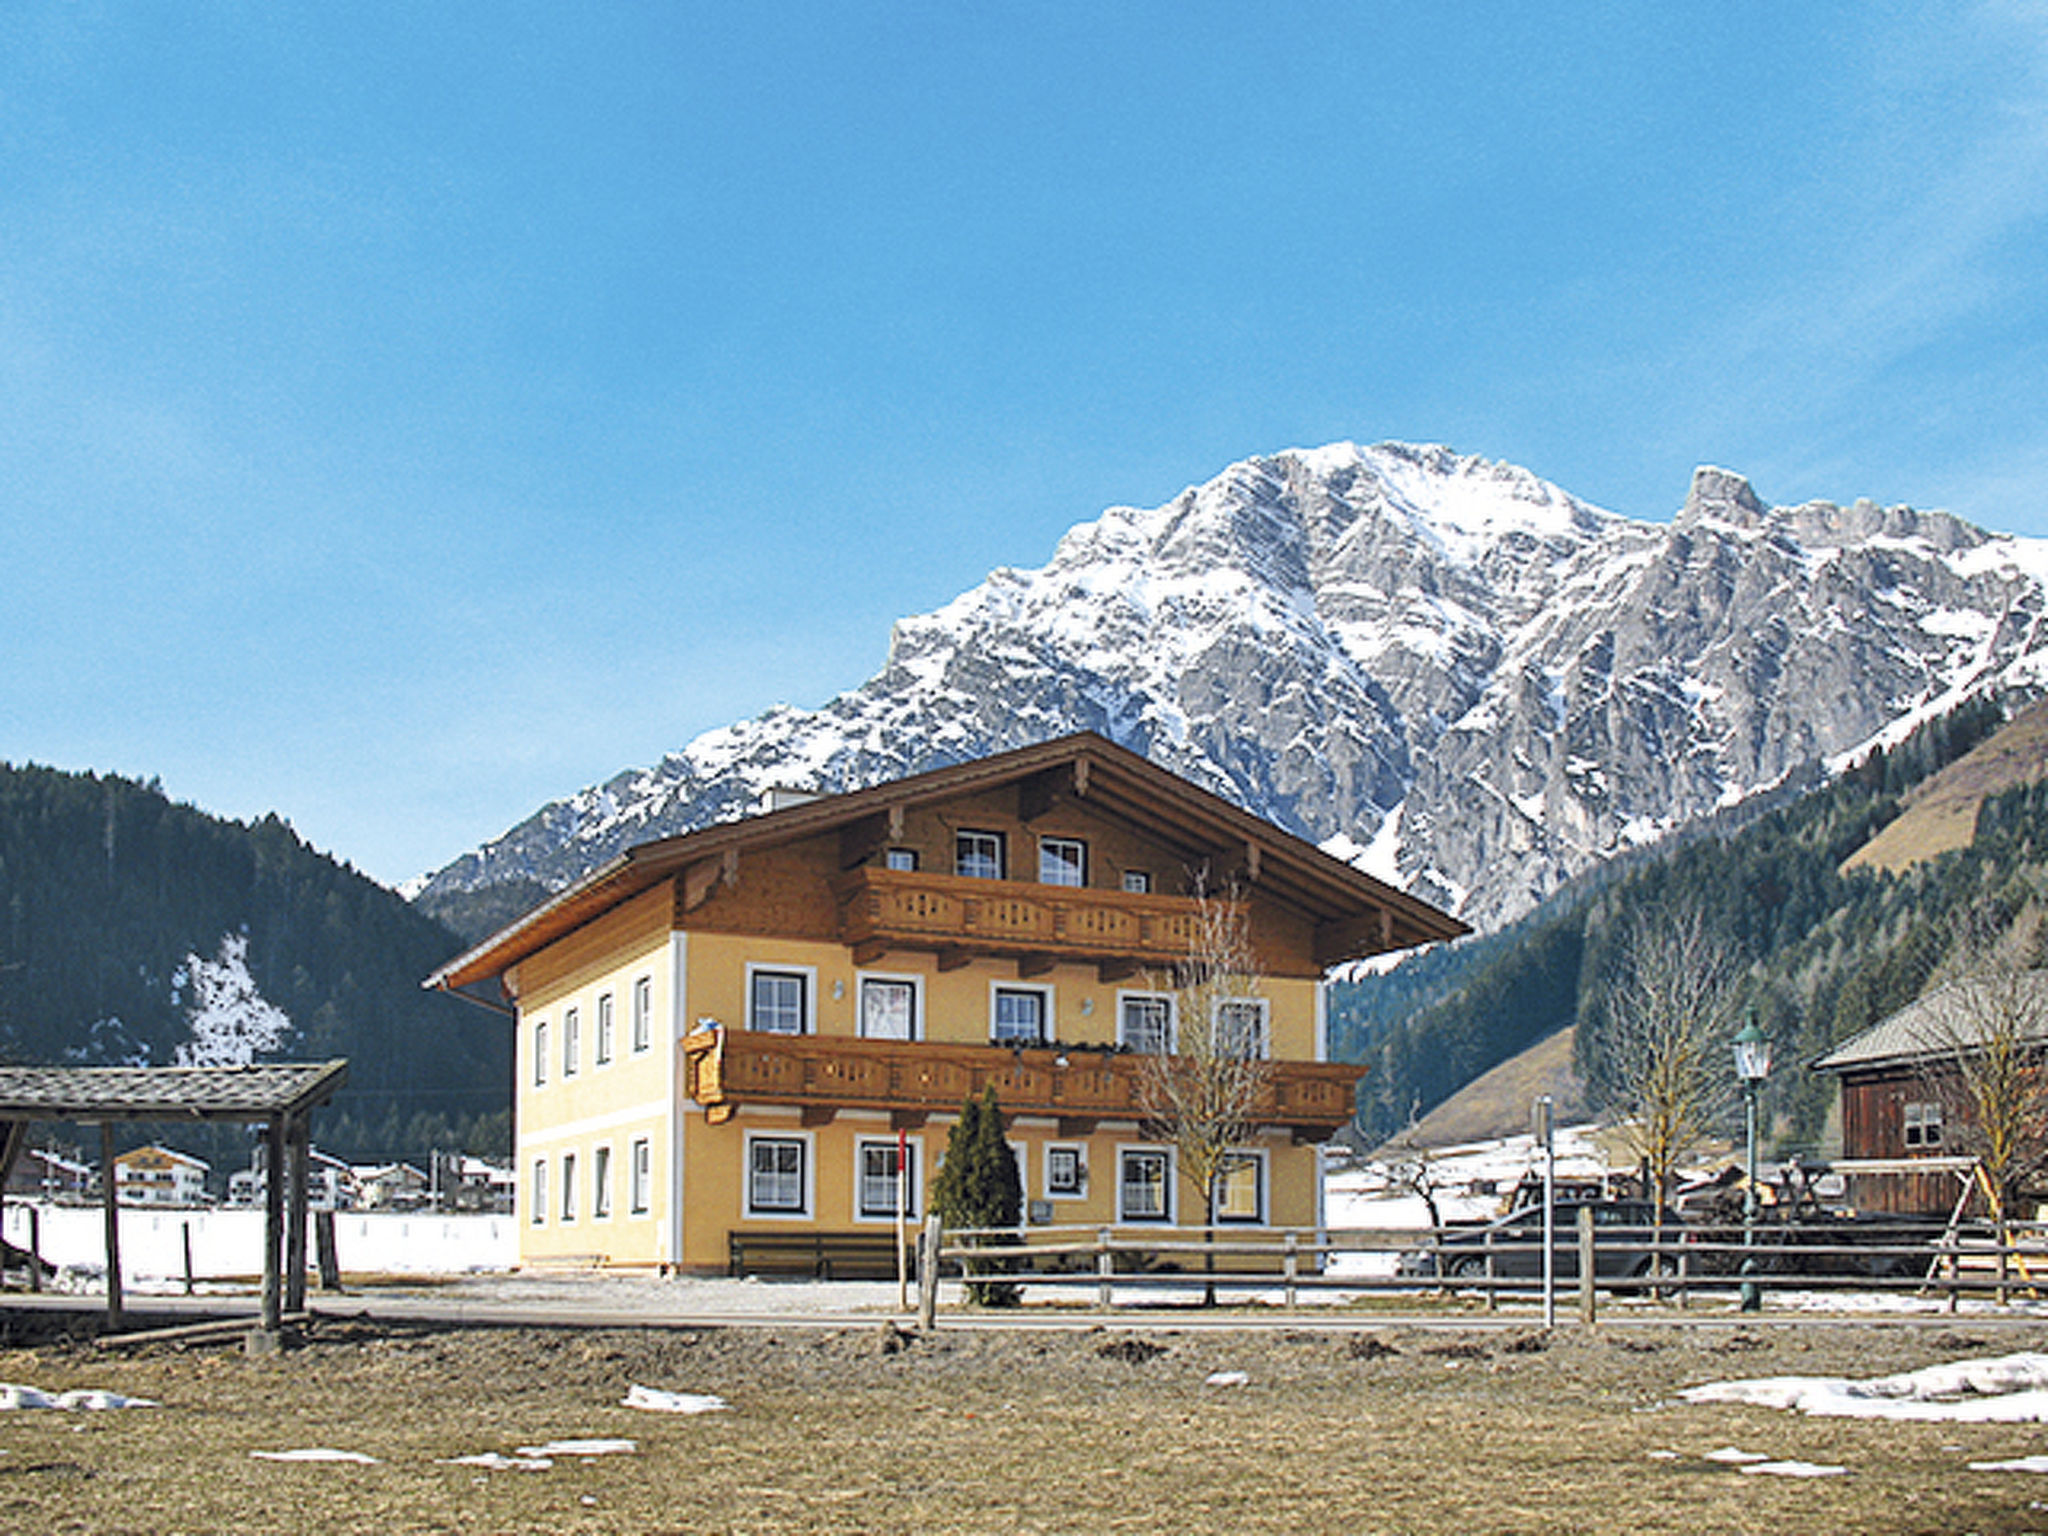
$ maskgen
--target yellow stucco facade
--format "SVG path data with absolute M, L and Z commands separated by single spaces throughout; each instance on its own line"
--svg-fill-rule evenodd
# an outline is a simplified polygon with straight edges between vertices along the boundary
M 995 1084 L 1034 1224 L 1084 1226 L 1203 1225 L 1206 1214 L 1134 1090 L 1134 1061 L 1176 1029 L 1167 977 L 1204 887 L 1228 888 L 1244 907 L 1260 975 L 1240 1007 L 1274 1076 L 1268 1103 L 1214 1214 L 1218 1225 L 1311 1226 L 1319 1220 L 1318 1144 L 1349 1117 L 1355 1070 L 1328 1063 L 1321 972 L 1336 958 L 1454 935 L 1456 923 L 1094 737 L 1081 737 L 652 844 L 600 872 L 436 975 L 443 986 L 495 979 L 516 1008 L 518 1209 L 525 1261 L 723 1271 L 735 1233 L 891 1233 L 900 1199 L 915 1223 L 966 1093 Z

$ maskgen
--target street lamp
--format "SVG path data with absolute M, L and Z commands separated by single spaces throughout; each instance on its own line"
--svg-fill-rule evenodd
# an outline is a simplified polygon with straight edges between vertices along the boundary
M 1757 1093 L 1770 1068 L 1770 1042 L 1757 1025 L 1755 1007 L 1751 1007 L 1744 1026 L 1734 1037 L 1733 1046 L 1735 1070 L 1742 1087 L 1745 1104 L 1747 1163 L 1743 1214 L 1745 1251 L 1754 1248 L 1757 1208 Z M 1752 1313 L 1760 1309 L 1760 1296 L 1754 1277 L 1756 1266 L 1754 1254 L 1746 1251 L 1742 1267 L 1744 1278 L 1741 1289 L 1740 1310 Z

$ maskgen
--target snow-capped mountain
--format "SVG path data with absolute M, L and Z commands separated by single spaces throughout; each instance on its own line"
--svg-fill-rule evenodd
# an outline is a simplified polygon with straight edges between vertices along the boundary
M 1866 745 L 1987 686 L 2034 691 L 2047 676 L 2048 542 L 1991 535 L 1947 514 L 1870 504 L 1766 507 L 1737 474 L 1702 468 L 1670 524 L 1632 520 L 1589 505 L 1524 470 L 1435 448 L 1388 443 L 1293 451 L 1241 463 L 1157 509 L 1114 508 L 1070 531 L 1041 570 L 1002 569 L 939 611 L 897 623 L 882 672 L 815 711 L 784 707 L 706 734 L 662 761 L 555 803 L 429 879 L 419 899 L 453 918 L 504 886 L 557 888 L 634 842 L 751 812 L 772 786 L 835 791 L 1088 727 L 1102 733 L 1485 927 L 1510 919 L 1589 865 Z

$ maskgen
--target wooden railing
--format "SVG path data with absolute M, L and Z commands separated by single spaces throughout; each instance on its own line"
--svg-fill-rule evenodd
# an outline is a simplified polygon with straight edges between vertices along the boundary
M 863 963 L 896 948 L 1063 959 L 1168 966 L 1187 958 L 1197 922 L 1197 902 L 1187 897 L 1056 886 L 864 867 L 844 875 L 834 887 L 840 906 L 840 937 Z
M 1021 1048 L 787 1035 L 720 1029 L 694 1032 L 683 1041 L 684 1091 L 718 1123 L 744 1103 L 935 1112 L 952 1111 L 993 1084 L 1004 1112 L 1092 1119 L 1139 1119 L 1146 1113 L 1140 1078 L 1144 1057 L 1053 1046 Z M 1353 1112 L 1355 1083 L 1365 1069 L 1354 1065 L 1278 1061 L 1269 1063 L 1253 1118 L 1259 1123 L 1327 1134 L 1346 1124 Z

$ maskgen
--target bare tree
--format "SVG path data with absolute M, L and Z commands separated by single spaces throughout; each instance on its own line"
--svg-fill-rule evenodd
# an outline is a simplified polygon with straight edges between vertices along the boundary
M 1923 1075 L 1931 1103 L 1940 1106 L 1939 1145 L 1960 1155 L 1974 1157 L 1982 1170 L 1994 1220 L 2003 1224 L 2024 1189 L 2048 1172 L 2048 974 L 2032 967 L 2040 952 L 2040 919 L 2033 916 L 1996 940 L 1966 942 L 1942 983 L 1915 1005 L 1914 1042 L 1925 1063 Z
M 1157 1136 L 1173 1148 L 1181 1182 L 1201 1198 L 1206 1239 L 1212 1242 L 1218 1196 L 1229 1176 L 1248 1163 L 1246 1153 L 1270 1079 L 1266 1019 L 1259 968 L 1249 935 L 1247 910 L 1234 889 L 1218 898 L 1197 883 L 1195 913 L 1186 955 L 1170 973 L 1175 1028 L 1167 1049 L 1144 1057 L 1137 1075 L 1138 1099 Z M 1205 1287 L 1205 1300 L 1214 1303 L 1214 1280 Z M 1206 1272 L 1214 1275 L 1214 1253 L 1207 1255 Z
M 1624 940 L 1605 1002 L 1607 1029 L 1602 1061 L 1603 1086 L 1610 1104 L 1621 1114 L 1623 1133 L 1644 1167 L 1660 1217 L 1676 1168 L 1720 1125 L 1735 1087 L 1729 1051 L 1737 1007 L 1737 966 L 1732 950 L 1708 925 L 1697 908 L 1678 910 L 1653 909 L 1636 916 Z

